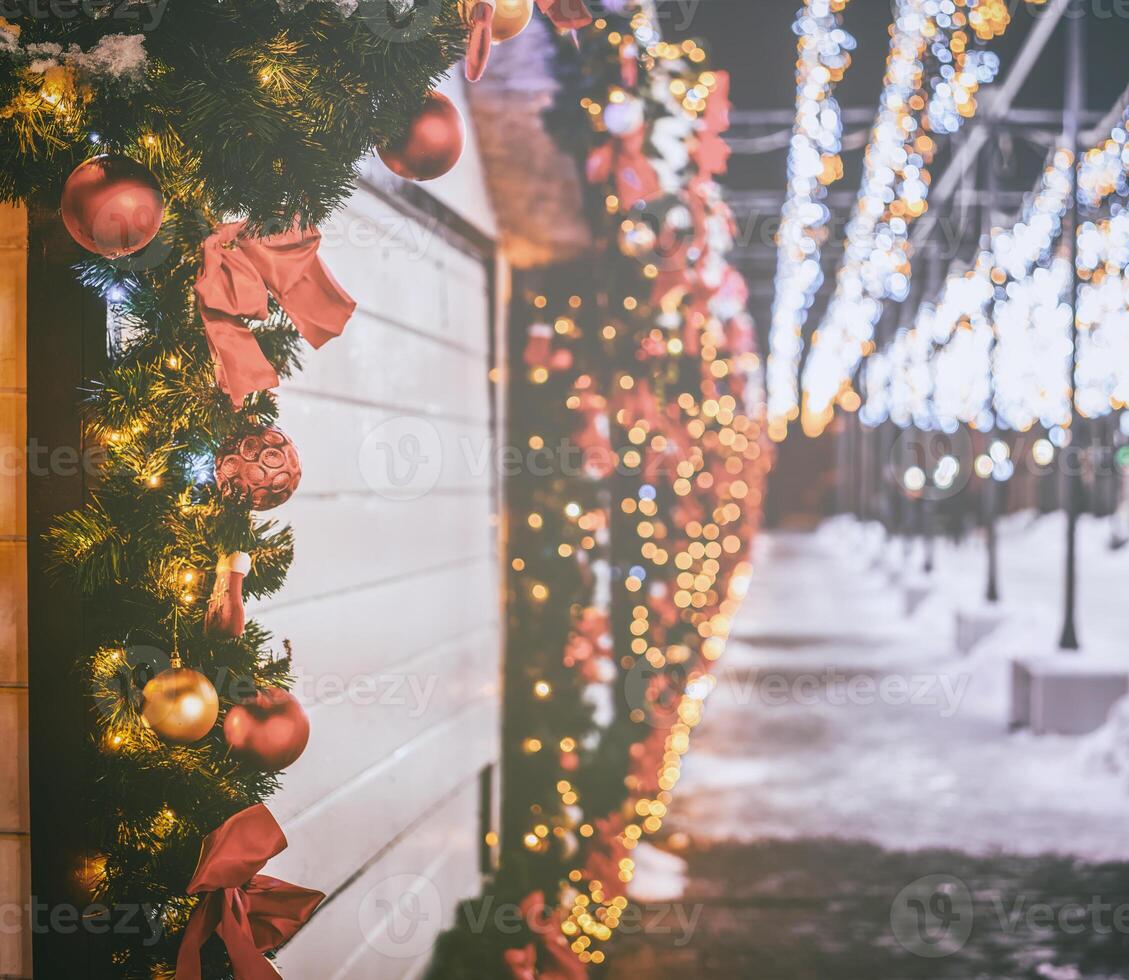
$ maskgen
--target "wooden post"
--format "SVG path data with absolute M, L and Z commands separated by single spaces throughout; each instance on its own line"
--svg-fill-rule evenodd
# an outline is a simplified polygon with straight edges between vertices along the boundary
M 55 515 L 83 505 L 96 475 L 83 463 L 85 446 L 79 407 L 82 388 L 106 363 L 106 315 L 103 303 L 76 282 L 72 267 L 81 255 L 52 209 L 32 207 L 29 228 L 27 366 L 28 388 L 28 477 L 29 717 L 33 960 L 36 976 L 81 979 L 91 976 L 93 935 L 88 930 L 51 927 L 51 913 L 88 906 L 93 899 L 80 887 L 80 871 L 91 855 L 84 849 L 84 830 L 90 820 L 89 801 L 75 800 L 74 786 L 86 784 L 83 768 L 91 705 L 83 685 L 85 609 L 73 591 L 58 587 L 47 570 L 51 563 L 42 537 Z

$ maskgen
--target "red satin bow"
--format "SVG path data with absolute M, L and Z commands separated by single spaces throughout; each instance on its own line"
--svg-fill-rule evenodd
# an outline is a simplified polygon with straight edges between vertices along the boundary
M 587 26 L 592 23 L 593 18 L 584 0 L 536 0 L 540 9 L 559 30 L 576 30 Z
M 285 850 L 287 843 L 280 827 L 265 805 L 257 804 L 233 816 L 205 838 L 196 870 L 187 893 L 204 895 L 188 921 L 177 957 L 175 980 L 201 980 L 200 948 L 214 932 L 219 935 L 227 948 L 235 980 L 277 980 L 279 973 L 262 953 L 277 948 L 294 936 L 324 899 L 324 894 L 259 874 L 269 859 Z
M 301 335 L 316 348 L 341 333 L 357 304 L 346 294 L 317 255 L 320 235 L 316 228 L 302 230 L 296 226 L 286 233 L 260 238 L 242 237 L 244 222 L 222 224 L 203 243 L 203 265 L 194 287 L 209 346 L 216 364 L 217 383 L 237 408 L 249 393 L 278 385 L 279 379 L 275 369 L 266 358 L 244 319 L 263 320 L 268 316 L 268 292 L 275 297 Z
M 661 189 L 658 176 L 652 165 L 643 152 L 646 136 L 645 128 L 641 126 L 636 130 L 621 137 L 617 136 L 608 142 L 593 150 L 589 156 L 586 169 L 589 183 L 602 183 L 615 174 L 617 193 L 624 208 L 629 208 L 656 195 Z

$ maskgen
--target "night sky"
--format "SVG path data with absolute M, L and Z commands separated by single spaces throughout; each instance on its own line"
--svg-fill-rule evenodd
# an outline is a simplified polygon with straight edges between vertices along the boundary
M 658 0 L 660 16 L 668 35 L 690 35 L 708 43 L 714 64 L 730 71 L 733 81 L 733 100 L 738 109 L 789 109 L 794 106 L 795 38 L 790 27 L 801 4 L 796 0 Z M 1129 0 L 1085 0 L 1088 22 L 1088 47 L 1087 100 L 1089 107 L 1105 112 L 1129 86 Z M 843 24 L 859 41 L 852 66 L 836 92 L 843 107 L 876 107 L 888 48 L 891 0 L 851 0 Z M 1061 24 L 1015 103 L 1024 107 L 1061 107 L 1065 54 Z M 1017 0 L 1011 0 L 1014 20 L 1007 33 L 987 46 L 1001 56 L 1003 75 L 1012 63 L 1040 9 Z M 749 178 L 760 182 L 751 186 L 783 186 L 785 157 L 781 154 L 772 165 L 750 168 Z M 744 186 L 745 168 L 740 168 L 734 186 Z
M 715 65 L 729 70 L 733 80 L 732 95 L 736 110 L 794 109 L 795 37 L 790 27 L 801 4 L 798 0 L 658 0 L 660 16 L 667 36 L 692 36 L 707 42 Z M 1129 0 L 1084 0 L 1088 21 L 1087 105 L 1103 115 L 1116 103 L 1129 85 Z M 836 92 L 843 108 L 877 109 L 888 46 L 892 5 L 890 0 L 851 0 L 843 24 L 858 40 L 852 66 Z M 1065 59 L 1064 30 L 1061 22 L 1015 103 L 1021 107 L 1061 109 Z M 750 156 L 735 153 L 726 183 L 732 191 L 763 190 L 781 194 L 785 185 L 786 149 Z M 1032 188 L 1048 153 L 1045 144 L 1017 138 L 1010 149 L 1003 186 L 1018 191 Z M 1001 56 L 1001 80 L 1006 75 L 1041 9 L 1019 0 L 1011 0 L 1014 20 L 1007 33 L 987 46 Z M 763 299 L 754 312 L 763 320 L 772 297 L 769 286 L 773 265 L 747 257 L 746 270 Z M 851 195 L 858 189 L 863 151 L 845 152 L 846 176 L 833 190 Z M 933 170 L 938 177 L 948 160 L 947 138 L 941 138 L 942 149 Z M 1015 210 L 998 215 L 1001 221 L 1014 216 Z

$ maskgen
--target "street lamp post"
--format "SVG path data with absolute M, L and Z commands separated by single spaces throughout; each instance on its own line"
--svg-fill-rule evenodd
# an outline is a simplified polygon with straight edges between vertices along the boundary
M 1068 237 L 1072 277 L 1071 287 L 1070 426 L 1074 456 L 1082 450 L 1076 399 L 1078 375 L 1078 235 L 1081 218 L 1078 183 L 1080 144 L 1079 136 L 1081 115 L 1085 104 L 1085 64 L 1086 30 L 1085 11 L 1081 0 L 1073 0 L 1066 16 L 1066 58 L 1064 116 L 1064 145 L 1071 152 L 1073 173 L 1072 201 L 1065 233 Z M 1077 536 L 1083 489 L 1081 467 L 1072 464 L 1065 475 L 1066 487 L 1067 532 L 1064 601 L 1064 619 L 1059 647 L 1066 651 L 1078 651 L 1079 643 L 1076 621 L 1077 591 Z
M 1000 494 L 993 473 L 984 483 L 984 513 L 987 559 L 987 578 L 985 598 L 988 603 L 995 604 L 1000 600 L 997 521 L 998 502 Z M 993 202 L 998 191 L 997 156 L 998 145 L 993 142 L 985 153 L 983 164 L 984 186 L 987 192 L 981 213 L 981 247 L 987 249 L 992 248 Z M 989 361 L 989 410 L 992 414 L 993 423 L 989 434 L 989 449 L 997 434 L 995 419 L 995 366 Z M 995 328 L 993 324 L 989 356 L 993 357 L 996 347 Z

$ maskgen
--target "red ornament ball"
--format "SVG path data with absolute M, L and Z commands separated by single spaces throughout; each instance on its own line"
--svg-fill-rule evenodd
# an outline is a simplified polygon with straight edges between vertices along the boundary
M 465 126 L 460 112 L 450 99 L 440 93 L 432 91 L 428 95 L 421 111 L 412 121 L 405 136 L 401 141 L 378 152 L 384 163 L 395 173 L 403 178 L 422 181 L 436 178 L 450 171 L 460 159 L 465 141 Z
M 310 731 L 309 720 L 296 698 L 288 692 L 279 688 L 273 687 L 256 692 L 255 696 L 229 709 L 224 722 L 224 736 L 234 756 L 264 771 L 278 771 L 289 766 L 301 756 L 308 742 Z
M 163 216 L 163 195 L 157 179 L 147 167 L 125 156 L 106 154 L 91 158 L 75 168 L 66 181 L 61 200 L 62 220 L 70 235 L 85 249 L 111 259 L 131 254 L 148 245 L 158 233 Z
M 222 497 L 229 499 L 249 500 L 254 510 L 263 511 L 279 506 L 291 497 L 299 485 L 301 474 L 301 464 L 295 447 L 289 438 L 278 428 L 266 427 L 257 432 L 230 440 L 221 447 L 215 461 L 215 474 L 217 486 Z

